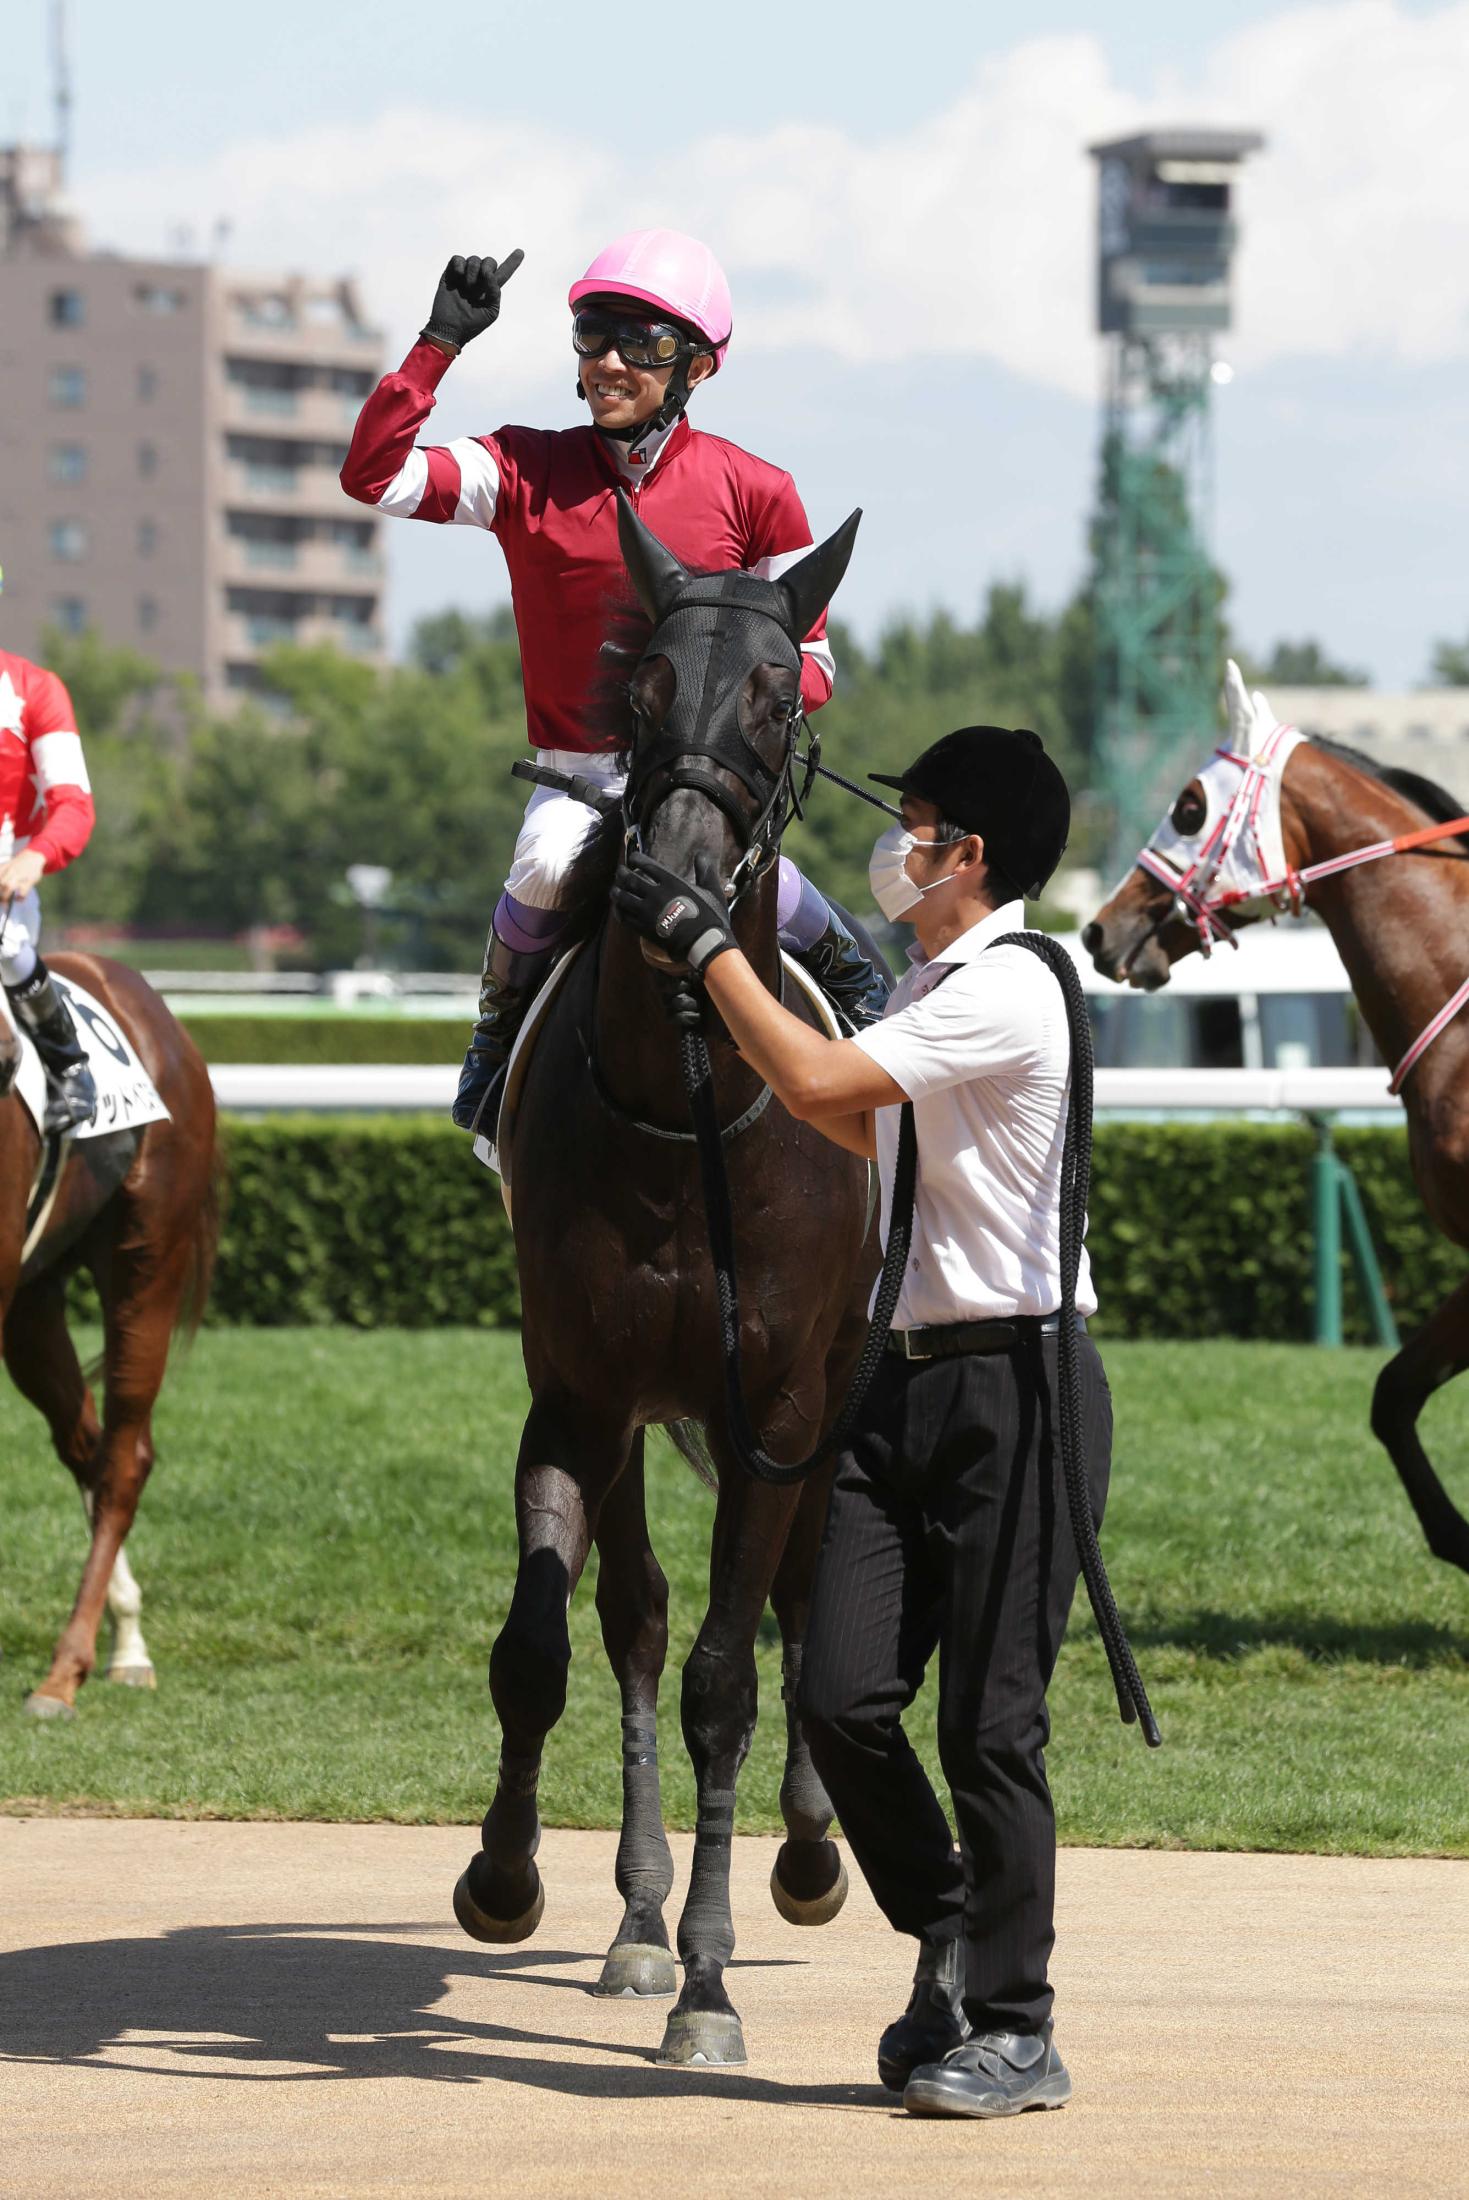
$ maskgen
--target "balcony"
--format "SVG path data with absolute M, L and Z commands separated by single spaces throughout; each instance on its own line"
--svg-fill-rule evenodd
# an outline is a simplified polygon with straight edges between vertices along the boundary
M 279 466 L 247 461 L 227 461 L 223 470 L 223 494 L 219 501 L 261 509 L 273 508 L 286 512 L 339 519 L 349 507 L 335 469 L 322 465 Z
M 327 644 L 350 656 L 371 660 L 384 655 L 383 634 L 374 626 L 313 615 L 295 620 L 258 614 L 230 613 L 223 620 L 223 645 L 225 658 L 232 663 L 247 662 L 283 643 L 309 648 Z
M 274 426 L 291 435 L 346 444 L 350 438 L 365 398 L 313 387 L 297 390 L 242 383 L 225 378 L 222 387 L 222 424 L 227 432 L 269 434 Z
M 226 585 L 266 585 L 278 574 L 287 588 L 332 594 L 351 587 L 363 593 L 381 586 L 384 575 L 384 560 L 381 551 L 322 541 L 279 541 L 227 534 L 220 541 L 221 572 Z
M 379 370 L 382 339 L 380 331 L 343 322 L 334 323 L 304 317 L 274 319 L 245 312 L 233 305 L 223 314 L 222 347 L 233 354 L 266 360 L 298 360 Z

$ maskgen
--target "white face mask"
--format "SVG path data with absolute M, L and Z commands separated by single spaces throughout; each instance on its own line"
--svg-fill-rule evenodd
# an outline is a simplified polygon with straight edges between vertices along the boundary
M 948 883 L 954 874 L 948 874 L 927 887 L 919 887 L 907 871 L 907 856 L 916 847 L 930 848 L 956 844 L 952 842 L 920 842 L 911 831 L 898 822 L 884 832 L 875 843 L 869 862 L 869 885 L 877 906 L 888 921 L 895 923 L 917 907 L 925 895 Z

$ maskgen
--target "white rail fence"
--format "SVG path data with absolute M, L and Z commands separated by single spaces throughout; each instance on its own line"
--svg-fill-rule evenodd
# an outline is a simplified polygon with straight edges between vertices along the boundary
M 1292 1069 L 1100 1069 L 1096 1076 L 1097 1112 L 1365 1114 L 1401 1118 L 1401 1103 L 1388 1094 L 1388 1073 L 1382 1068 L 1300 1068 Z M 221 1064 L 210 1072 L 220 1107 L 234 1113 L 289 1112 L 447 1112 L 457 1084 L 457 1067 L 447 1064 Z

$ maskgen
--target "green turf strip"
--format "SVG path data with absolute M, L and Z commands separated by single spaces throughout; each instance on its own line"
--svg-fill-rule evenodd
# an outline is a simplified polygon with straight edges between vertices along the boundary
M 513 1578 L 512 1470 L 524 1399 L 517 1338 L 482 1332 L 370 1332 L 208 1332 L 169 1380 L 157 1418 L 160 1458 L 131 1545 L 160 1685 L 155 1697 L 91 1683 L 73 1725 L 33 1726 L 19 1714 L 73 1595 L 82 1546 L 81 1510 L 35 1416 L 8 1390 L 0 1401 L 8 1521 L 0 1601 L 0 1797 L 42 1805 L 164 1814 L 475 1821 L 487 1803 L 497 1744 L 483 1676 Z M 1104 1548 L 1166 1738 L 1156 1755 L 1119 1724 L 1090 1614 L 1080 1608 L 1053 1690 L 1052 1770 L 1064 1839 L 1077 1842 L 1469 1855 L 1469 1580 L 1429 1558 L 1391 1469 L 1366 1428 L 1375 1354 L 1219 1343 L 1110 1345 L 1119 1445 Z M 619 1804 L 617 1700 L 598 1639 L 590 1570 L 573 1605 L 569 1710 L 549 1745 L 541 1793 L 549 1823 L 613 1824 Z M 673 1661 L 685 1654 L 701 1617 L 712 1499 L 659 1443 L 650 1498 L 656 1545 L 672 1586 Z M 743 1828 L 775 1830 L 782 1741 L 776 1635 L 768 1619 L 759 1650 L 762 1717 L 739 1797 Z M 1469 1509 L 1469 1386 L 1433 1401 L 1424 1428 L 1460 1504 Z M 670 1824 L 692 1823 L 693 1785 L 677 1733 L 677 1679 L 663 1690 L 664 1796 Z M 932 1705 L 922 1699 L 910 1724 L 932 1763 Z

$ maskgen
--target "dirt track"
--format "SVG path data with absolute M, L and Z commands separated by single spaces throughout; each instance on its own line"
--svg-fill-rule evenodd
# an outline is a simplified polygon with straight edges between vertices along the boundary
M 7 2194 L 525 2193 L 825 2195 L 944 2189 L 1049 2195 L 1469 2194 L 1469 1864 L 1063 1851 L 1057 1962 L 1058 2036 L 1078 2089 L 1067 2111 L 991 2127 L 909 2122 L 872 2079 L 873 2041 L 906 1992 L 904 1956 L 859 1886 L 836 1925 L 805 1934 L 781 1923 L 765 1892 L 773 1843 L 736 1843 L 737 1998 L 752 2060 L 739 2072 L 666 2073 L 651 2063 L 668 2003 L 601 2002 L 585 1994 L 615 1920 L 610 1835 L 549 1833 L 543 1845 L 547 1914 L 536 1940 L 500 1954 L 471 1945 L 447 1919 L 449 1892 L 472 1838 L 453 1829 L 0 1820 L 0 2190 Z

